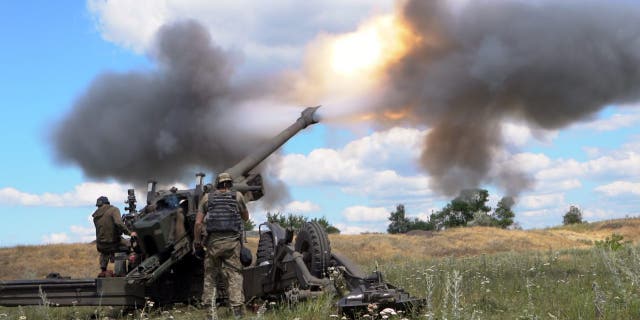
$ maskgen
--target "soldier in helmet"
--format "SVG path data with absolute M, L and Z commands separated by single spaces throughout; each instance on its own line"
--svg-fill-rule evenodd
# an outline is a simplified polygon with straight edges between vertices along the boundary
M 233 181 L 231 175 L 227 173 L 220 173 L 216 180 L 216 190 L 211 193 L 205 194 L 201 200 L 198 208 L 194 233 L 194 243 L 196 247 L 204 245 L 206 249 L 204 286 L 202 300 L 203 304 L 208 306 L 216 304 L 213 292 L 216 284 L 216 276 L 221 275 L 228 289 L 229 303 L 236 318 L 242 317 L 244 310 L 243 278 L 241 273 L 242 267 L 240 259 L 241 243 L 241 233 L 243 222 L 249 219 L 249 215 L 243 195 L 239 192 L 232 191 Z M 202 241 L 203 225 L 206 230 L 206 238 Z
M 96 231 L 96 241 L 97 249 L 100 254 L 100 266 L 101 272 L 99 277 L 108 276 L 107 268 L 109 261 L 114 261 L 114 254 L 127 247 L 128 243 L 121 237 L 123 233 L 129 235 L 135 236 L 135 232 L 131 233 L 123 222 L 118 207 L 111 206 L 107 197 L 102 196 L 97 199 L 96 204 L 97 209 L 92 215 Z

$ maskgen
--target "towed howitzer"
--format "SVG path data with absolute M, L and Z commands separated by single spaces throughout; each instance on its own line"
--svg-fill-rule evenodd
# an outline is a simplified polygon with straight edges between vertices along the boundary
M 134 191 L 129 189 L 123 219 L 129 228 L 137 233 L 137 237 L 131 239 L 137 244 L 136 251 L 141 260 L 126 268 L 116 265 L 116 269 L 129 270 L 124 274 L 114 277 L 87 279 L 70 279 L 56 276 L 43 280 L 22 280 L 0 281 L 0 305 L 10 306 L 42 304 L 42 292 L 51 305 L 85 305 L 144 306 L 148 298 L 159 304 L 198 302 L 203 288 L 204 264 L 192 249 L 195 218 L 200 200 L 206 190 L 203 173 L 197 173 L 195 189 L 179 190 L 174 187 L 168 190 L 156 190 L 157 182 L 149 179 L 147 193 L 147 206 L 138 212 Z M 303 225 L 293 243 L 293 231 L 282 227 L 276 223 L 264 223 L 259 226 L 259 239 L 256 264 L 243 269 L 245 297 L 248 302 L 254 299 L 281 299 L 285 297 L 291 300 L 315 296 L 324 292 L 338 290 L 342 297 L 339 302 L 340 309 L 347 314 L 355 314 L 371 302 L 404 310 L 419 305 L 424 301 L 413 297 L 383 281 L 381 275 L 366 276 L 344 256 L 331 252 L 329 240 L 325 231 L 319 224 L 312 222 Z M 259 200 L 264 194 L 261 174 L 252 171 L 265 159 L 301 130 L 318 122 L 315 113 L 319 107 L 306 108 L 294 123 L 233 166 L 225 170 L 233 176 L 234 189 L 242 193 L 248 201 Z M 334 272 L 342 282 L 338 284 L 331 281 L 328 275 Z

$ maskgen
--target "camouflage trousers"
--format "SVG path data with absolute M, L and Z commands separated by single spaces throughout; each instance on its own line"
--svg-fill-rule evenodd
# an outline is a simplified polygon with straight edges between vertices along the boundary
M 241 243 L 239 237 L 215 238 L 210 236 L 206 244 L 206 252 L 204 266 L 204 283 L 202 299 L 203 303 L 210 305 L 215 305 L 215 300 L 214 291 L 216 287 L 216 277 L 220 276 L 228 291 L 229 301 L 231 307 L 243 306 L 244 302 L 242 267 L 240 260 Z
M 100 253 L 99 263 L 100 265 L 101 270 L 106 270 L 110 261 L 113 262 L 114 260 L 114 254 L 112 253 L 106 254 L 108 253 Z
M 98 250 L 100 254 L 99 261 L 100 267 L 102 270 L 106 270 L 109 262 L 114 262 L 114 254 L 120 252 L 127 252 L 129 245 L 129 241 L 121 238 L 119 243 L 107 244 L 113 247 L 112 249 L 106 251 L 102 251 Z

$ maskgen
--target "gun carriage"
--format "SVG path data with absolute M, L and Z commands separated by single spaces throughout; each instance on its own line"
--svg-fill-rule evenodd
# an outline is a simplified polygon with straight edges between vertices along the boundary
M 136 207 L 137 201 L 133 190 L 129 190 L 123 220 L 137 235 L 134 245 L 139 260 L 127 266 L 127 257 L 120 255 L 116 262 L 115 271 L 123 276 L 86 279 L 69 279 L 53 274 L 42 280 L 20 280 L 0 281 L 0 305 L 9 306 L 37 305 L 43 303 L 43 294 L 51 305 L 67 306 L 74 305 L 104 305 L 142 307 L 149 298 L 159 305 L 178 303 L 193 303 L 202 295 L 204 262 L 192 249 L 193 233 L 198 203 L 208 186 L 204 184 L 204 174 L 198 173 L 194 189 L 180 190 L 174 187 L 168 190 L 157 190 L 155 181 L 149 180 L 147 194 L 147 206 L 139 212 Z M 384 281 L 379 271 L 367 276 L 345 256 L 331 251 L 329 238 L 322 227 L 314 222 L 304 224 L 294 237 L 294 232 L 276 223 L 265 222 L 259 226 L 259 238 L 255 264 L 243 268 L 245 297 L 247 301 L 281 299 L 298 300 L 316 296 L 329 291 L 339 295 L 338 305 L 342 312 L 353 316 L 372 303 L 401 310 L 414 308 L 423 304 L 424 300 L 416 298 Z M 297 121 L 226 171 L 234 178 L 234 189 L 241 192 L 248 201 L 259 200 L 264 194 L 261 174 L 252 172 L 260 163 L 301 130 L 318 122 L 315 112 L 320 107 L 306 108 Z

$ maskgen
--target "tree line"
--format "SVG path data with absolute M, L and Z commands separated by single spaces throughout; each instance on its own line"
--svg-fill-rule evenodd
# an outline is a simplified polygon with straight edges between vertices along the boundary
M 316 222 L 325 229 L 328 234 L 339 234 L 340 230 L 336 227 L 331 224 L 325 217 L 318 218 L 314 218 L 310 219 L 306 216 L 293 214 L 274 213 L 267 212 L 267 222 L 273 223 L 277 223 L 284 227 L 289 227 L 298 230 L 304 223 L 309 222 Z M 248 231 L 252 230 L 256 227 L 255 222 L 250 219 L 245 222 L 244 228 Z
M 514 220 L 515 214 L 512 208 L 515 202 L 512 197 L 506 196 L 501 199 L 493 210 L 487 204 L 489 197 L 489 192 L 485 189 L 467 189 L 461 191 L 459 195 L 446 204 L 442 209 L 431 214 L 427 222 L 417 217 L 411 218 L 407 217 L 404 204 L 397 204 L 395 211 L 391 212 L 388 218 L 390 222 L 386 231 L 391 234 L 406 233 L 413 230 L 426 230 L 438 231 L 453 227 L 476 226 L 487 226 L 503 228 L 520 228 Z M 331 224 L 326 217 L 310 219 L 302 215 L 267 212 L 267 222 L 277 223 L 282 226 L 298 229 L 306 222 L 317 222 L 330 234 L 339 234 L 340 230 Z M 563 217 L 563 225 L 583 223 L 582 212 L 577 206 L 572 205 Z M 248 219 L 245 223 L 245 231 L 254 230 L 256 226 L 254 221 Z
M 387 228 L 387 232 L 392 234 L 401 233 L 405 233 L 412 230 L 432 230 L 436 231 L 454 227 L 459 227 L 471 225 L 482 226 L 491 226 L 505 228 L 514 225 L 514 220 L 515 214 L 511 209 L 515 202 L 512 197 L 503 197 L 492 212 L 492 208 L 487 205 L 489 197 L 489 192 L 485 189 L 466 189 L 461 191 L 459 195 L 448 203 L 440 210 L 431 214 L 427 222 L 418 218 L 410 219 L 406 217 L 405 206 L 402 204 L 397 205 L 396 210 L 390 213 L 389 219 L 390 223 Z
M 427 222 L 416 217 L 411 219 L 406 216 L 405 207 L 403 204 L 398 204 L 395 211 L 391 212 L 388 219 L 390 222 L 386 231 L 391 234 L 404 233 L 414 230 L 430 230 L 437 231 L 453 227 L 476 226 L 486 226 L 497 227 L 505 229 L 510 227 L 519 229 L 519 225 L 514 220 L 515 214 L 512 208 L 515 203 L 514 199 L 508 196 L 504 197 L 498 202 L 496 207 L 493 211 L 487 204 L 489 197 L 489 192 L 485 189 L 467 189 L 461 191 L 459 195 L 453 199 L 440 210 L 431 214 Z M 582 212 L 577 206 L 572 205 L 563 217 L 563 224 L 566 225 L 580 223 L 584 223 L 582 216 Z

